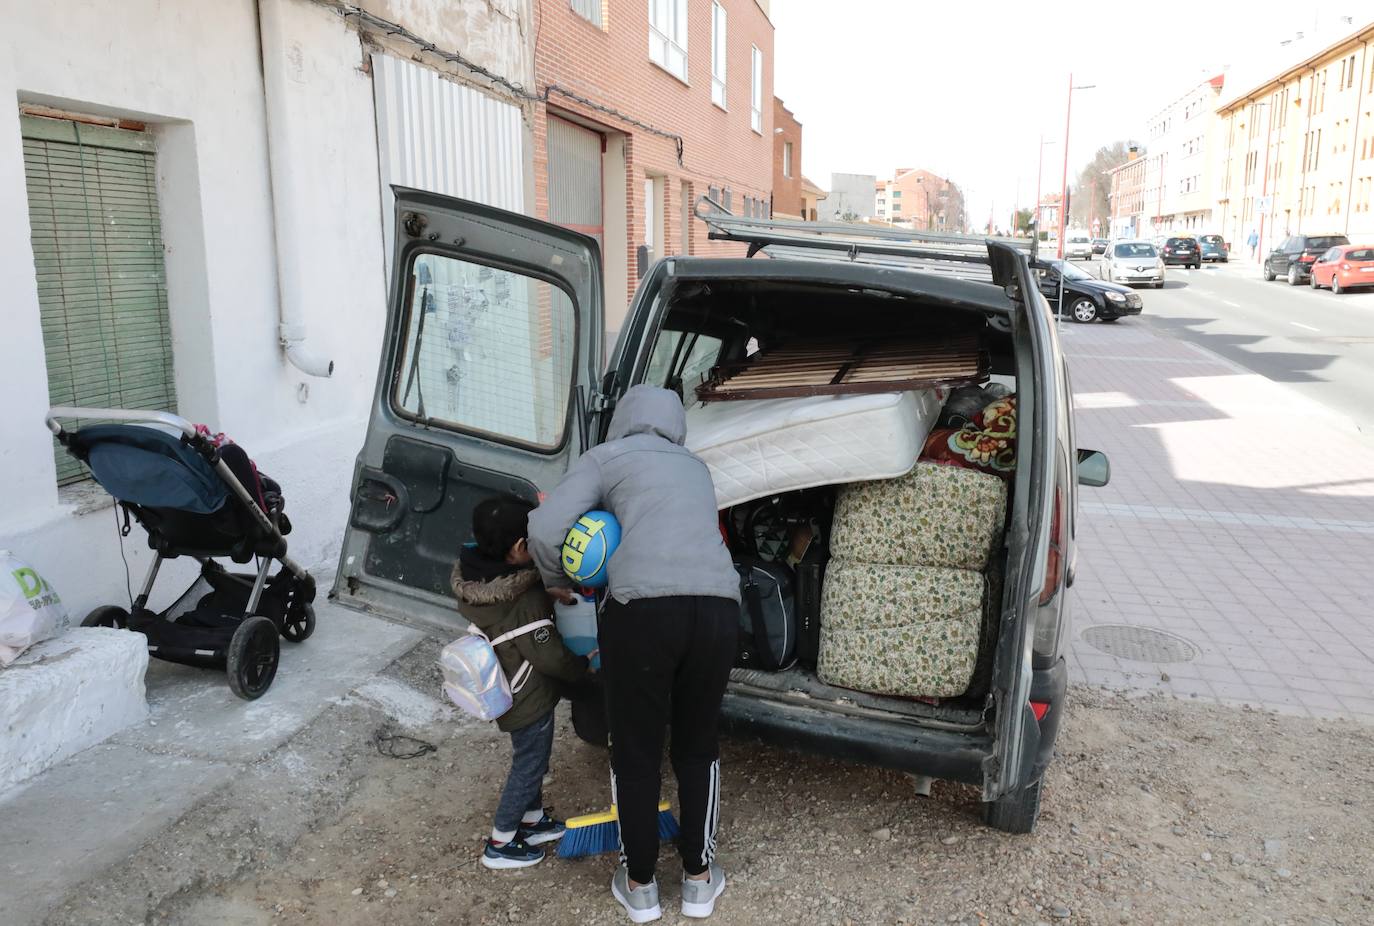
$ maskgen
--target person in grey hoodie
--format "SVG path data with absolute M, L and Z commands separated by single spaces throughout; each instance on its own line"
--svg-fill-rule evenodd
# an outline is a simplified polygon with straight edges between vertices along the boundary
M 654 872 L 659 846 L 657 812 L 661 785 L 660 764 L 666 728 L 672 724 L 671 759 L 679 785 L 684 916 L 708 917 L 725 886 L 724 872 L 714 861 L 720 797 L 718 730 L 720 705 L 736 651 L 739 616 L 739 578 L 721 533 L 709 468 L 685 448 L 686 418 L 682 400 L 672 391 L 640 384 L 627 391 L 616 406 L 606 441 L 581 456 L 562 481 L 529 517 L 529 548 L 551 594 L 571 585 L 561 566 L 561 548 L 569 528 L 589 509 L 608 509 L 622 525 L 621 541 L 610 561 L 608 595 L 601 613 L 598 638 L 609 719 L 614 798 L 619 814 L 623 860 L 612 881 L 612 893 L 636 922 L 648 922 L 662 915 Z

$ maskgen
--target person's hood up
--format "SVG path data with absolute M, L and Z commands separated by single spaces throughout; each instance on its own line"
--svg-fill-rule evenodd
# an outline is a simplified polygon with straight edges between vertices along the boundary
M 636 434 L 654 434 L 680 445 L 684 443 L 686 435 L 686 416 L 682 401 L 677 394 L 670 390 L 641 384 L 631 388 L 619 399 L 609 429 L 607 439 L 614 440 Z

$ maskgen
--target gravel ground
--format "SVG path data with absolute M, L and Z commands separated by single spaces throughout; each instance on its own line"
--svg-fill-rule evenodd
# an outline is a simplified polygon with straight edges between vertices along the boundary
M 1368 809 L 1374 799 L 1374 729 L 1353 723 L 1310 720 L 1197 704 L 1076 689 L 1048 781 L 1041 823 L 1034 836 L 1003 836 L 980 825 L 974 790 L 937 781 L 929 798 L 917 797 L 906 775 L 729 740 L 723 748 L 724 795 L 720 855 L 730 880 L 714 919 L 723 924 L 1142 923 L 1365 924 L 1374 919 L 1374 864 L 1370 856 Z M 523 872 L 487 872 L 476 860 L 508 761 L 508 740 L 491 726 L 456 718 L 413 732 L 438 750 L 408 761 L 383 757 L 371 741 L 395 723 L 374 705 L 355 699 L 330 707 L 316 722 L 243 779 L 188 815 L 110 875 L 78 888 L 49 923 L 274 924 L 592 924 L 628 922 L 607 892 L 613 857 L 547 862 Z M 606 802 L 606 753 L 577 741 L 563 712 L 546 799 L 568 814 L 591 810 Z M 391 667 L 386 675 L 434 693 L 437 643 L 427 641 Z M 666 846 L 660 867 L 666 923 L 679 922 L 675 862 Z

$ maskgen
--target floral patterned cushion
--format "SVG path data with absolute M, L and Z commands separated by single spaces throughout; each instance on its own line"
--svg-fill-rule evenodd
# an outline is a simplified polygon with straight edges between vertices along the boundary
M 974 671 L 982 625 L 985 579 L 979 572 L 961 569 L 880 565 L 833 559 L 827 570 L 822 596 L 818 676 L 828 684 L 874 693 L 911 697 L 954 697 L 967 691 Z
M 1000 624 L 1002 610 L 1003 580 L 1002 570 L 997 557 L 985 572 L 987 589 L 983 605 L 983 612 L 976 665 L 967 693 L 973 695 L 985 694 L 990 688 L 995 658 L 995 650 Z
M 921 460 L 944 463 L 955 466 L 976 469 L 1009 478 L 1014 474 L 1017 448 L 1016 413 L 1016 396 L 1001 397 L 984 407 L 972 421 L 960 428 L 942 428 L 931 432 L 922 451 Z
M 1004 479 L 974 470 L 933 463 L 919 463 L 909 474 L 895 479 L 849 484 L 840 491 L 836 506 L 831 541 L 832 555 L 854 561 L 910 566 L 932 566 L 982 570 L 999 539 L 1006 515 L 1007 489 Z

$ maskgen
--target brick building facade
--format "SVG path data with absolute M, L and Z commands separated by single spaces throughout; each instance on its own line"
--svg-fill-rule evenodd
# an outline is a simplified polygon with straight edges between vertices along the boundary
M 887 222 L 908 225 L 917 230 L 946 231 L 961 231 L 964 223 L 964 210 L 962 192 L 952 182 L 929 171 L 918 169 L 898 168 L 892 180 L 878 181 L 876 185 L 876 217 Z
M 557 0 L 540 0 L 535 57 L 536 78 L 548 100 L 534 109 L 535 215 L 597 235 L 603 245 L 608 332 L 618 331 L 639 279 L 639 268 L 669 254 L 740 254 L 741 247 L 708 241 L 705 226 L 691 215 L 697 197 L 710 194 L 737 215 L 767 215 L 773 179 L 773 29 L 765 0 Z
M 779 98 L 772 101 L 774 122 L 773 141 L 773 185 L 772 196 L 773 214 L 787 218 L 808 218 L 814 209 L 808 210 L 803 190 L 802 163 L 802 126 Z
M 1106 236 L 1113 238 L 1134 238 L 1146 234 L 1145 212 L 1147 179 L 1149 161 L 1133 149 L 1127 162 L 1108 171 L 1110 182 L 1109 200 L 1110 217 Z

